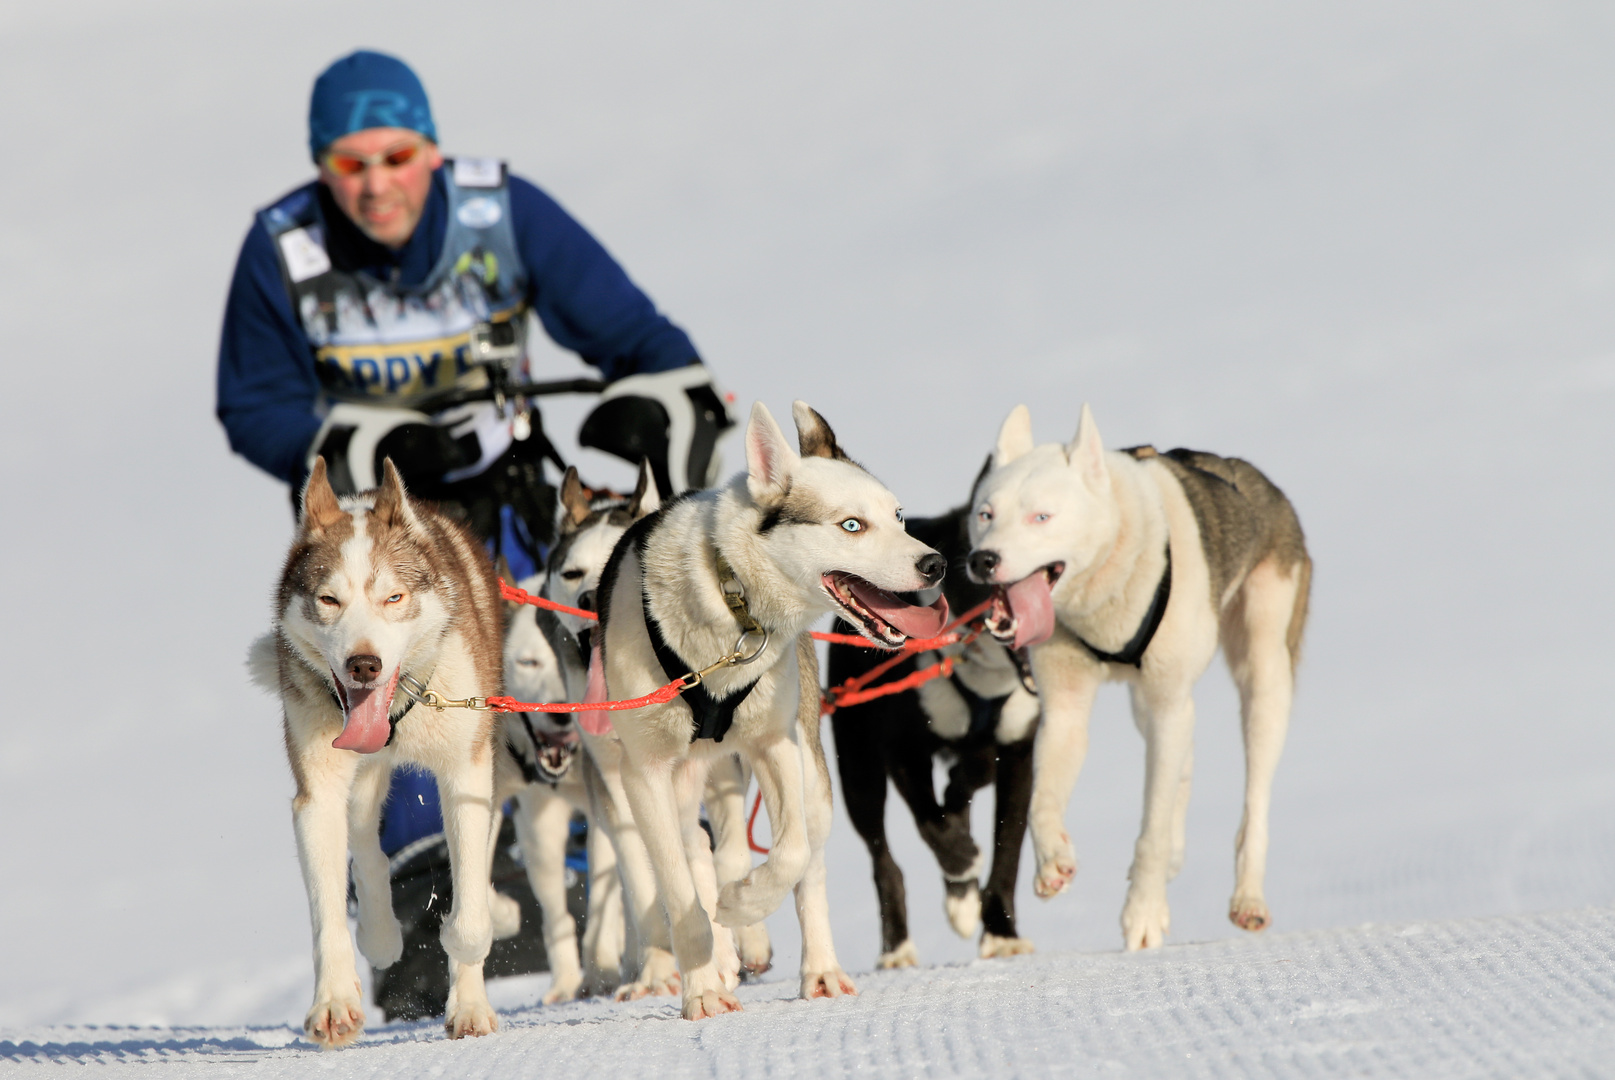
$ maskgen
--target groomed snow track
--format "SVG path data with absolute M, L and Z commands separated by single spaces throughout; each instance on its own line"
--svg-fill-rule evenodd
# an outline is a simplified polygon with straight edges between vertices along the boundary
M 312 1069 L 346 1077 L 641 1077 L 649 1061 L 656 1077 L 1270 1077 L 1392 1076 L 1425 1078 L 1615 1076 L 1615 909 L 1600 908 L 1540 915 L 1361 927 L 1170 947 L 1144 955 L 1060 953 L 956 966 L 861 975 L 861 997 L 834 1002 L 800 1003 L 786 981 L 743 987 L 744 1013 L 695 1024 L 684 1022 L 670 999 L 506 1010 L 496 1037 L 451 1043 L 430 1023 L 372 1029 L 355 1048 L 322 1056 L 288 1027 L 184 1028 L 54 1027 L 7 1034 L 0 1042 L 0 1071 L 92 1063 L 169 1076 L 304 1076 Z

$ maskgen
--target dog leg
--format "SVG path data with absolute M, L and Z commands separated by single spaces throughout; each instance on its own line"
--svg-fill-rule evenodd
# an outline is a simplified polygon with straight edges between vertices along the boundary
M 881 922 L 881 953 L 877 961 L 878 969 L 917 965 L 917 952 L 909 936 L 906 915 L 906 891 L 902 872 L 891 853 L 885 831 L 888 766 L 873 734 L 876 716 L 860 712 L 864 705 L 840 709 L 831 716 L 842 794 L 849 818 L 870 852 Z
M 293 819 L 300 863 L 308 895 L 314 943 L 315 981 L 314 1001 L 303 1023 L 306 1034 L 325 1050 L 352 1044 L 364 1027 L 364 1013 L 352 939 L 348 930 L 346 903 L 347 847 L 347 795 L 353 785 L 358 755 L 316 748 L 298 755 L 294 770 L 300 789 L 293 803 Z
M 739 1001 L 730 993 L 715 962 L 713 926 L 701 904 L 681 828 L 679 800 L 671 763 L 665 760 L 637 760 L 630 752 L 622 771 L 623 786 L 636 821 L 640 824 L 646 851 L 654 867 L 660 895 L 672 929 L 673 943 L 683 987 L 683 1016 L 691 1021 L 740 1010 Z
M 528 880 L 542 911 L 542 933 L 552 978 L 550 987 L 541 1000 L 544 1005 L 575 999 L 582 984 L 582 974 L 575 923 L 567 907 L 566 870 L 565 861 L 572 809 L 568 802 L 550 790 L 534 785 L 518 794 L 515 816 L 516 832 L 523 854 Z
M 633 981 L 618 988 L 617 999 L 628 1000 L 650 995 L 671 995 L 680 993 L 680 978 L 673 952 L 668 917 L 659 900 L 656 879 L 641 830 L 635 818 L 623 784 L 622 771 L 624 752 L 620 740 L 612 738 L 593 738 L 588 741 L 589 752 L 595 755 L 598 803 L 616 854 L 619 874 L 624 891 L 624 909 L 631 918 L 640 953 L 638 971 Z
M 741 881 L 727 883 L 721 890 L 715 916 L 719 924 L 732 927 L 760 922 L 777 909 L 786 894 L 803 878 L 809 858 L 803 803 L 803 762 L 797 743 L 778 736 L 769 743 L 751 749 L 752 763 L 768 812 L 773 839 L 770 854 L 764 862 L 750 871 Z
M 348 842 L 352 855 L 352 873 L 358 908 L 357 938 L 360 951 L 375 968 L 386 968 L 401 959 L 403 948 L 402 929 L 393 909 L 388 859 L 382 851 L 379 838 L 379 819 L 391 771 L 378 765 L 358 770 L 349 800 Z
M 1034 951 L 1031 942 L 1018 936 L 1015 921 L 1015 893 L 1020 855 L 1025 835 L 1032 782 L 1032 740 L 1028 738 L 1017 742 L 998 744 L 995 777 L 995 818 L 993 862 L 983 897 L 983 932 L 978 955 L 984 959 L 1025 954 Z
M 710 767 L 705 802 L 715 835 L 713 858 L 718 886 L 743 879 L 752 867 L 753 861 L 747 841 L 746 798 L 752 775 L 738 755 L 728 755 L 715 760 Z M 770 970 L 772 953 L 766 925 L 758 923 L 732 930 L 744 975 L 755 976 Z
M 1129 950 L 1160 947 L 1169 933 L 1170 915 L 1165 891 L 1172 863 L 1173 837 L 1184 773 L 1192 750 L 1194 707 L 1189 685 L 1161 690 L 1147 684 L 1133 696 L 1134 718 L 1146 742 L 1146 766 L 1143 822 L 1129 874 L 1130 884 L 1122 915 L 1125 946 Z
M 702 908 L 711 924 L 718 892 L 714 849 L 709 835 L 700 822 L 701 792 L 706 785 L 707 761 L 686 759 L 674 769 L 674 790 L 678 801 L 680 830 L 685 854 Z M 713 926 L 712 961 L 720 974 L 726 989 L 732 991 L 739 985 L 741 969 L 735 934 L 729 928 Z
M 856 986 L 839 964 L 834 948 L 828 907 L 825 853 L 833 816 L 833 797 L 827 766 L 820 741 L 817 690 L 817 670 L 813 674 L 812 698 L 799 713 L 799 728 L 803 743 L 804 792 L 803 796 L 809 859 L 804 875 L 795 888 L 796 906 L 802 935 L 801 996 L 808 999 L 858 994 Z
M 1247 768 L 1244 813 L 1236 839 L 1236 881 L 1229 919 L 1248 932 L 1264 930 L 1271 920 L 1264 893 L 1272 781 L 1285 742 L 1294 689 L 1293 659 L 1289 646 L 1299 584 L 1299 576 L 1280 572 L 1270 559 L 1255 566 L 1224 619 L 1225 654 L 1240 692 Z
M 587 843 L 589 884 L 588 889 L 588 916 L 582 946 L 584 970 L 583 994 L 593 996 L 614 993 L 621 983 L 621 964 L 626 945 L 622 886 L 618 870 L 615 850 L 608 836 L 600 813 L 591 811 Z
M 492 942 L 492 928 L 488 903 L 494 816 L 492 802 L 492 746 L 474 748 L 466 761 L 437 775 L 453 888 L 453 906 L 441 929 L 440 939 L 450 959 L 451 987 L 445 1017 L 445 1028 L 452 1038 L 489 1034 L 497 1029 L 497 1019 L 485 992 L 482 966 Z
M 1088 726 L 1093 704 L 1104 672 L 1067 634 L 1057 628 L 1054 638 L 1032 650 L 1031 661 L 1045 711 L 1034 739 L 1032 787 L 1029 818 L 1037 870 L 1033 891 L 1041 898 L 1052 898 L 1067 887 L 1077 871 L 1077 859 L 1063 819 L 1071 793 L 1085 759 L 1088 746 Z

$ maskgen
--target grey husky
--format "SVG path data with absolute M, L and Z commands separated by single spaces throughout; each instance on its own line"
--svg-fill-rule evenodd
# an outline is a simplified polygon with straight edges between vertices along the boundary
M 1130 686 L 1134 719 L 1147 744 L 1144 813 L 1121 922 L 1127 949 L 1159 946 L 1170 930 L 1166 885 L 1183 864 L 1185 818 L 1192 774 L 1193 686 L 1221 645 L 1240 694 L 1247 767 L 1244 816 L 1236 837 L 1236 878 L 1229 918 L 1244 930 L 1262 930 L 1271 920 L 1264 893 L 1271 784 L 1285 739 L 1313 569 L 1296 512 L 1281 491 L 1248 462 L 1187 449 L 1158 453 L 1151 446 L 1107 453 L 1086 405 L 1072 443 L 1034 446 L 1029 412 L 1023 404 L 1012 411 L 1000 430 L 990 468 L 974 489 L 969 570 L 975 580 L 995 587 L 986 627 L 1012 648 L 1030 647 L 1030 662 L 1045 712 L 1035 741 L 1030 823 L 1037 866 L 1035 892 L 1046 899 L 1065 889 L 1077 865 L 1063 815 L 1086 752 L 1089 714 L 1100 683 L 1125 680 Z
M 671 928 L 687 1020 L 736 1010 L 739 961 L 729 937 L 712 929 L 760 923 L 794 889 L 802 934 L 801 995 L 808 998 L 857 992 L 838 962 L 831 939 L 824 854 L 831 818 L 831 789 L 820 737 L 818 671 L 808 627 L 825 614 L 840 614 L 874 643 L 890 648 L 938 632 L 948 616 L 945 599 L 920 608 L 896 594 L 929 589 L 941 580 L 947 560 L 905 532 L 896 496 L 843 454 L 824 418 L 797 401 L 798 454 L 761 403 L 754 406 L 745 435 L 747 470 L 720 489 L 684 495 L 632 526 L 617 545 L 600 585 L 600 640 L 590 672 L 590 700 L 639 698 L 679 678 L 686 692 L 665 704 L 610 714 L 623 750 L 622 783 L 645 844 Z M 755 772 L 769 813 L 774 844 L 766 861 L 720 890 L 696 812 L 708 767 L 738 751 Z

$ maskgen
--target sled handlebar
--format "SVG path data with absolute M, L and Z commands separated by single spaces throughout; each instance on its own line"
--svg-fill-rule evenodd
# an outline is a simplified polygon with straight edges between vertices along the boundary
M 574 378 L 536 382 L 505 382 L 495 379 L 487 386 L 475 389 L 453 389 L 432 397 L 421 405 L 424 411 L 435 412 L 467 403 L 520 397 L 529 398 L 578 393 L 598 394 L 609 385 L 603 380 L 587 378 Z

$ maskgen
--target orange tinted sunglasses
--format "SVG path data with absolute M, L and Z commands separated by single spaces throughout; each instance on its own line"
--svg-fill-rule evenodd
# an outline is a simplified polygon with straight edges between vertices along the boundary
M 327 151 L 323 158 L 323 163 L 333 174 L 343 177 L 353 177 L 362 174 L 366 169 L 382 165 L 396 169 L 410 164 L 424 148 L 424 142 L 410 142 L 374 155 L 363 155 L 350 152 Z

